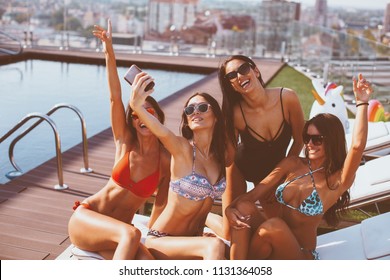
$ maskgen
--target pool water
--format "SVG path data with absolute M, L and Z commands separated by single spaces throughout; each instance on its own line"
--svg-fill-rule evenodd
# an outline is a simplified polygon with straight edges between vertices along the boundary
M 55 105 L 59 103 L 68 103 L 78 108 L 82 113 L 85 119 L 87 127 L 87 136 L 90 137 L 102 131 L 110 126 L 109 108 L 109 97 L 105 66 L 45 61 L 41 60 L 28 60 L 26 61 L 0 66 L 0 137 L 5 134 L 29 113 L 38 112 L 45 114 Z M 47 122 L 43 122 L 18 142 L 14 149 L 14 158 L 19 167 L 25 172 L 39 165 L 55 156 L 55 143 L 52 129 Z M 199 74 L 150 69 L 145 70 L 154 77 L 156 84 L 153 96 L 158 101 L 203 78 L 205 75 Z M 56 124 L 61 138 L 61 148 L 63 152 L 81 142 L 81 129 L 79 117 L 71 110 L 67 109 L 60 109 L 50 116 Z M 38 119 L 31 119 L 0 145 L 0 184 L 9 181 L 4 175 L 13 169 L 8 157 L 8 150 L 10 142 Z M 127 102 L 132 89 L 123 78 L 128 67 L 118 67 L 118 73 L 121 80 L 123 102 Z

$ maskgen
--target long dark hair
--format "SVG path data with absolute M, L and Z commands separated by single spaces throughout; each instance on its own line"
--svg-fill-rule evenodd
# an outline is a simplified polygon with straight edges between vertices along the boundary
M 184 107 L 186 107 L 191 99 L 196 96 L 202 96 L 211 106 L 211 108 L 216 118 L 216 122 L 212 136 L 211 148 L 210 146 L 211 151 L 215 156 L 218 163 L 220 163 L 220 173 L 218 179 L 219 180 L 226 175 L 225 168 L 226 136 L 225 125 L 221 109 L 216 99 L 207 93 L 199 92 L 192 95 L 186 102 Z M 189 140 L 193 139 L 193 133 L 188 124 L 188 120 L 183 110 L 180 129 L 182 136 Z
M 165 115 L 158 103 L 153 97 L 149 96 L 147 96 L 145 101 L 149 103 L 154 109 L 158 116 L 160 123 L 164 124 L 165 120 Z M 125 112 L 126 116 L 126 123 L 133 137 L 134 140 L 136 135 L 136 130 L 134 126 L 133 125 L 131 115 L 132 117 L 133 110 L 129 104 L 128 104 Z
M 252 59 L 246 56 L 240 55 L 233 55 L 228 58 L 220 65 L 218 74 L 219 82 L 223 96 L 222 105 L 222 111 L 226 122 L 226 126 L 227 134 L 229 139 L 236 148 L 237 144 L 237 140 L 235 134 L 234 124 L 233 119 L 233 107 L 237 104 L 243 99 L 241 94 L 236 91 L 232 86 L 230 81 L 225 78 L 226 72 L 226 66 L 230 61 L 235 60 L 240 60 L 244 62 L 247 62 L 251 65 L 252 69 L 256 69 L 256 65 Z M 265 88 L 265 84 L 260 73 L 258 79 L 263 87 Z
M 339 186 L 338 181 L 330 187 L 328 180 L 330 175 L 342 169 L 347 154 L 345 134 L 343 126 L 340 120 L 332 114 L 325 113 L 323 114 L 318 114 L 305 123 L 303 134 L 307 133 L 308 125 L 314 125 L 320 133 L 320 134 L 324 136 L 324 145 L 326 158 L 324 164 L 327 185 L 329 189 L 333 190 Z M 324 215 L 325 221 L 330 225 L 334 226 L 338 224 L 340 217 L 345 211 L 350 199 L 349 191 L 345 191 L 337 201 Z M 308 156 L 307 149 L 305 151 L 306 158 Z

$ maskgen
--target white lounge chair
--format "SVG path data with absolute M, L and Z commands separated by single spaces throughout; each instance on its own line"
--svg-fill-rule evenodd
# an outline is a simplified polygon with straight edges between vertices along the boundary
M 377 203 L 386 200 L 390 199 L 390 155 L 388 155 L 365 162 L 365 164 L 360 166 L 356 174 L 356 177 L 353 185 L 350 189 L 350 195 L 351 199 L 349 209 L 358 208 L 372 204 L 376 204 L 378 213 L 380 213 Z
M 390 260 L 390 212 L 389 212 L 362 221 L 360 224 L 325 234 L 321 235 L 317 237 L 317 250 L 319 253 L 321 260 L 372 260 L 376 259 L 385 260 Z
M 368 132 L 366 148 L 364 153 L 367 155 L 382 156 L 390 154 L 390 122 L 368 122 Z M 347 146 L 350 147 L 351 142 L 351 138 L 352 132 L 346 134 Z M 352 131 L 354 124 L 355 119 L 349 119 L 349 125 Z

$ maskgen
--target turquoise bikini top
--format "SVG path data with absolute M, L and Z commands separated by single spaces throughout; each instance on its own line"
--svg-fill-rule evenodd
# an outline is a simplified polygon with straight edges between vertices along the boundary
M 298 176 L 293 179 L 282 184 L 278 186 L 275 193 L 276 199 L 278 202 L 307 216 L 314 216 L 323 214 L 323 204 L 317 192 L 314 180 L 313 173 L 323 169 L 323 167 L 321 167 L 313 171 L 312 172 L 311 166 L 309 160 L 309 167 L 310 171 L 305 174 Z M 306 176 L 310 175 L 311 177 L 313 189 L 312 193 L 305 199 L 302 202 L 299 207 L 295 207 L 288 204 L 284 201 L 283 196 L 283 192 L 287 185 L 297 180 Z

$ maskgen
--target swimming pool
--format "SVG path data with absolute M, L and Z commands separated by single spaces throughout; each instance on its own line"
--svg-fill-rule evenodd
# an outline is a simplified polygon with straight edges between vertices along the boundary
M 110 127 L 109 108 L 109 97 L 105 66 L 35 60 L 26 61 L 0 66 L 0 137 L 6 133 L 28 114 L 34 112 L 39 112 L 45 114 L 55 105 L 59 103 L 68 103 L 78 108 L 82 113 L 86 121 L 88 138 Z M 55 156 L 55 144 L 52 129 L 45 121 L 17 143 L 14 150 L 14 157 L 16 162 L 24 172 L 28 171 Z M 148 69 L 146 71 L 155 78 L 156 84 L 153 97 L 160 100 L 193 83 L 206 76 L 202 74 L 186 73 L 171 71 Z M 58 128 L 61 139 L 61 147 L 63 152 L 81 142 L 80 122 L 78 116 L 71 110 L 61 109 L 51 115 Z M 8 151 L 9 143 L 26 128 L 39 119 L 32 119 L 3 142 L 0 146 L 0 184 L 9 181 L 4 175 L 13 169 L 8 157 Z M 123 101 L 127 102 L 132 88 L 122 79 L 128 67 L 118 67 L 118 73 L 121 80 Z

